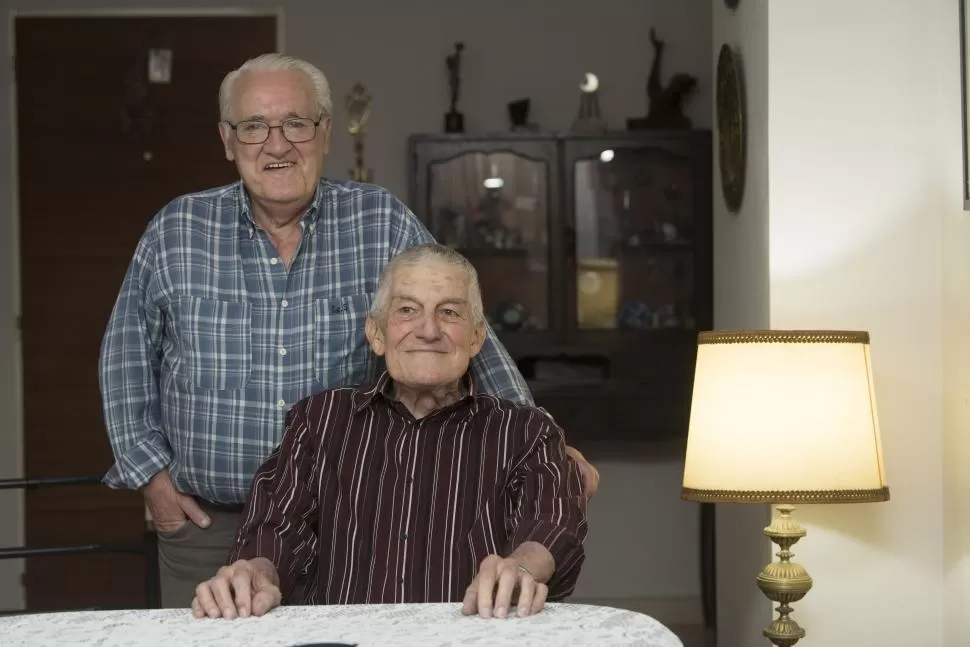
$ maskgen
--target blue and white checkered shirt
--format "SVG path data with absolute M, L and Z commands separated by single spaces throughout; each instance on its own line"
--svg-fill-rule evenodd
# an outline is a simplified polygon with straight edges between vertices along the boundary
M 324 389 L 375 381 L 383 367 L 366 342 L 364 326 L 382 269 L 397 252 L 433 239 L 425 227 L 402 202 L 382 188 L 365 184 L 322 180 L 302 221 L 304 237 L 288 271 L 266 234 L 255 225 L 242 183 L 178 197 L 162 209 L 149 224 L 136 249 L 112 313 L 102 345 L 100 379 L 106 425 L 116 461 L 103 480 L 111 487 L 137 489 L 164 467 L 169 469 L 177 489 L 222 504 L 244 503 L 254 472 L 281 441 L 286 410 L 302 398 Z M 488 341 L 471 365 L 476 381 L 484 391 L 519 403 L 532 404 L 531 394 L 514 364 L 489 329 Z

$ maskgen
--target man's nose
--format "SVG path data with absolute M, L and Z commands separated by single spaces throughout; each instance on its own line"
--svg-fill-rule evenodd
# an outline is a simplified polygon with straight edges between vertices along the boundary
M 287 140 L 284 135 L 281 127 L 271 127 L 268 138 L 264 143 L 264 149 L 271 153 L 284 153 L 292 147 L 292 143 Z
M 434 314 L 424 315 L 418 327 L 418 333 L 421 338 L 425 340 L 433 340 L 438 339 L 441 335 L 441 328 L 436 316 Z

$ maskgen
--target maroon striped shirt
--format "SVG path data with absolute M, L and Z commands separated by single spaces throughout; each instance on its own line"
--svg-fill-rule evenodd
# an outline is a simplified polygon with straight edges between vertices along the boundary
M 543 411 L 475 392 L 469 377 L 464 383 L 467 396 L 417 421 L 402 404 L 391 399 L 390 378 L 385 374 L 375 386 L 364 388 L 339 388 L 316 394 L 297 403 L 289 412 L 282 443 L 256 473 L 229 561 L 265 557 L 278 566 L 283 604 L 329 604 L 461 601 L 482 559 L 491 554 L 507 555 L 525 541 L 536 541 L 549 549 L 555 560 L 556 570 L 549 584 L 549 600 L 563 599 L 573 591 L 584 557 L 583 545 L 587 532 L 586 507 L 579 470 L 565 452 L 564 433 Z

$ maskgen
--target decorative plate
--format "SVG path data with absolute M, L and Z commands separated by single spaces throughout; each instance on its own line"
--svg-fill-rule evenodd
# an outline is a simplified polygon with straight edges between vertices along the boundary
M 722 191 L 729 210 L 735 213 L 740 209 L 744 192 L 746 165 L 746 145 L 745 100 L 740 59 L 727 43 L 721 47 L 718 59 L 716 78 L 716 110 L 718 149 Z

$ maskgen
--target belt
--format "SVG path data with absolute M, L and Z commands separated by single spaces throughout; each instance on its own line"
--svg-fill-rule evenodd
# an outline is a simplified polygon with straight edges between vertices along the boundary
M 194 495 L 194 498 L 203 509 L 207 509 L 213 511 L 235 514 L 240 514 L 244 511 L 245 505 L 243 504 L 229 504 L 213 502 Z

